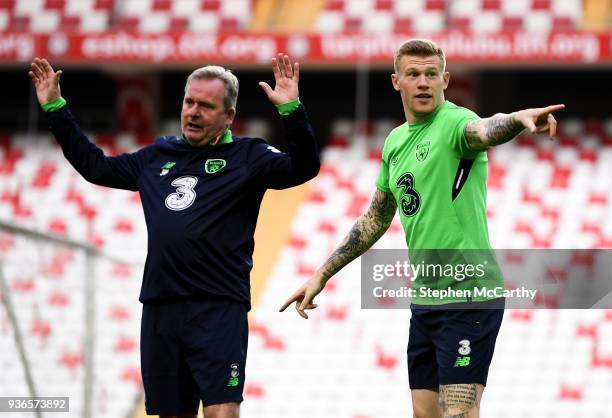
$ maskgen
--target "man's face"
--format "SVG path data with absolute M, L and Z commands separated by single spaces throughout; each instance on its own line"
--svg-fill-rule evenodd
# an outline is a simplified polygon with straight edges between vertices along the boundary
M 392 80 L 395 90 L 399 91 L 401 95 L 405 110 L 408 114 L 417 119 L 422 119 L 437 109 L 444 99 L 444 90 L 447 88 L 450 76 L 448 72 L 443 72 L 441 59 L 436 55 L 424 57 L 405 55 L 400 59 L 399 66 L 399 73 L 392 75 Z
M 192 145 L 201 146 L 206 144 L 224 132 L 227 127 L 231 124 L 235 115 L 235 109 L 231 108 L 226 111 L 223 102 L 225 91 L 225 86 L 222 80 L 218 79 L 193 79 L 190 83 L 185 94 L 181 114 L 181 127 L 184 135 Z

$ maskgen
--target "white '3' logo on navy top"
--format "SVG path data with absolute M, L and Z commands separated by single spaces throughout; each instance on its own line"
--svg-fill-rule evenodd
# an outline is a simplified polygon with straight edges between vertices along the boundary
M 176 192 L 169 194 L 165 200 L 165 204 L 168 209 L 175 211 L 183 210 L 192 205 L 195 200 L 196 196 L 194 189 L 198 181 L 197 177 L 189 176 L 183 176 L 172 181 L 171 185 L 176 187 Z

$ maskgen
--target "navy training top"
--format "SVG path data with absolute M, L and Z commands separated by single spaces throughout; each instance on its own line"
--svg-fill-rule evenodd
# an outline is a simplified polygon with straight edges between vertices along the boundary
M 87 181 L 98 185 L 140 192 L 148 233 L 148 249 L 140 297 L 142 303 L 178 300 L 212 295 L 230 298 L 245 303 L 250 310 L 250 275 L 254 245 L 254 233 L 261 201 L 267 188 L 282 189 L 302 184 L 316 176 L 320 166 L 316 141 L 304 107 L 300 105 L 296 110 L 283 118 L 289 153 L 280 152 L 261 139 L 232 137 L 232 142 L 195 148 L 181 138 L 173 136 L 159 137 L 154 143 L 135 152 L 112 157 L 105 156 L 102 150 L 89 141 L 66 106 L 58 110 L 46 113 L 50 128 L 60 145 L 66 158 Z

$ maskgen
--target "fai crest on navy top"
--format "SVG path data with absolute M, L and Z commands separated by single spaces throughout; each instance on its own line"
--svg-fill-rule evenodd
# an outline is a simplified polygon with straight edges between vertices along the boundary
M 429 153 L 430 147 L 430 141 L 424 141 L 418 144 L 417 143 L 416 152 L 416 157 L 418 161 L 424 161 L 427 157 Z
M 223 159 L 210 159 L 205 162 L 205 172 L 209 174 L 214 174 L 218 172 L 223 169 L 226 165 L 226 161 Z

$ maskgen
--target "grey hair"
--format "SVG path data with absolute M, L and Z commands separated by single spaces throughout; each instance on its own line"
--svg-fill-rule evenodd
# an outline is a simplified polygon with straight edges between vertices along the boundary
M 239 86 L 238 78 L 229 70 L 223 67 L 214 65 L 208 65 L 194 70 L 188 77 L 185 86 L 185 92 L 186 92 L 192 80 L 197 79 L 219 79 L 224 82 L 225 87 L 224 104 L 225 110 L 229 110 L 231 108 L 236 108 Z

